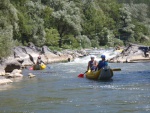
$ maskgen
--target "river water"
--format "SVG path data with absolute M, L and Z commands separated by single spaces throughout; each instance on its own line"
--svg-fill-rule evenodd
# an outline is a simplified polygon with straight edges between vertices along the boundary
M 112 80 L 108 81 L 97 81 L 91 80 L 84 78 L 77 78 L 78 74 L 83 73 L 86 69 L 88 57 L 85 58 L 77 59 L 73 62 L 67 63 L 60 63 L 52 64 L 48 65 L 46 70 L 32 71 L 27 69 L 23 70 L 24 77 L 21 79 L 14 79 L 12 84 L 6 85 L 0 87 L 0 113 L 128 113 L 150 113 L 150 63 L 111 63 L 108 65 L 112 68 L 120 68 L 123 70 L 115 72 Z M 28 78 L 28 73 L 32 73 L 37 76 L 34 78 Z

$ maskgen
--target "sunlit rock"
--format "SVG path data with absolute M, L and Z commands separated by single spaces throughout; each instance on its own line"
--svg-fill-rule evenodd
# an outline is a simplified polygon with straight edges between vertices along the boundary
M 21 69 L 21 67 L 22 65 L 15 59 L 10 60 L 12 59 L 8 59 L 6 62 L 5 72 L 11 72 L 15 69 Z
M 11 73 L 7 73 L 4 75 L 8 78 L 14 78 L 19 77 L 23 77 L 22 73 L 21 75 L 22 71 L 23 70 L 14 69 Z
M 0 85 L 5 85 L 6 84 L 14 82 L 13 81 L 9 79 L 1 78 L 0 79 Z
M 0 76 L 4 76 L 5 74 L 4 66 L 0 65 Z
M 117 55 L 117 56 L 110 59 L 109 62 L 124 62 L 128 63 L 133 62 L 139 62 L 150 61 L 150 57 L 149 55 L 150 51 L 150 47 L 141 45 L 131 44 L 125 48 L 122 52 L 121 54 Z
M 37 75 L 35 75 L 31 73 L 29 73 L 28 76 L 30 78 L 32 78 L 36 76 Z
M 11 72 L 12 74 L 19 73 L 21 74 L 22 72 L 22 70 L 15 69 Z

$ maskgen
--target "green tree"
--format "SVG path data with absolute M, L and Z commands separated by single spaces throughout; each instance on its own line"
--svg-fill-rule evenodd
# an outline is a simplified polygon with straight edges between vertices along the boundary
M 105 28 L 99 33 L 101 34 L 99 34 L 101 38 L 100 39 L 100 45 L 105 46 L 106 45 L 110 46 L 114 46 L 114 41 L 113 40 L 114 36 L 113 32 L 106 28 Z
M 70 34 L 74 35 L 75 36 L 79 35 L 82 29 L 81 26 L 80 22 L 81 23 L 80 11 L 78 7 L 76 7 L 75 3 L 71 1 L 69 2 L 58 0 L 55 1 L 51 0 L 49 2 L 50 5 L 54 10 L 53 14 L 52 12 L 53 19 L 54 17 L 53 27 L 57 29 L 60 35 L 59 46 L 60 47 L 62 47 L 62 41 L 64 36 Z
M 9 25 L 6 25 L 8 26 L 2 29 L 0 26 L 0 52 L 1 50 L 0 54 L 0 58 L 5 57 L 6 57 L 11 54 L 12 49 L 14 46 L 14 42 L 12 36 L 13 38 L 13 26 Z
M 134 33 L 133 28 L 134 30 L 135 26 L 132 22 L 132 19 L 131 14 L 127 8 L 125 7 L 121 8 L 120 7 L 120 11 L 121 25 L 119 31 L 121 35 L 121 37 L 124 37 L 123 41 L 124 39 L 125 41 L 126 42 L 135 42 Z
M 11 4 L 9 0 L 2 0 L 4 1 L 0 1 L 0 52 L 1 50 L 0 54 L 0 58 L 5 57 L 6 57 L 11 54 L 11 50 L 14 46 L 14 42 L 15 42 L 13 39 L 13 33 L 14 29 L 16 31 L 18 31 L 18 22 L 17 24 L 18 20 L 17 11 L 15 7 Z
M 54 21 L 52 15 L 53 9 L 48 6 L 45 6 L 45 8 L 43 12 L 42 13 L 43 18 L 44 22 L 44 27 L 49 29 L 53 26 L 52 22 Z
M 13 3 L 17 3 L 16 7 L 18 8 L 17 14 L 19 18 L 18 24 L 19 22 L 19 32 L 14 31 L 14 39 L 16 39 L 20 41 L 24 44 L 28 43 L 30 41 L 34 43 L 35 45 L 39 46 L 44 45 L 46 39 L 45 38 L 44 23 L 42 15 L 42 11 L 43 12 L 45 8 L 40 2 L 36 2 L 25 0 L 21 2 L 20 0 L 20 2 L 17 0 L 13 0 Z M 23 3 L 25 4 L 22 4 Z
M 71 48 L 79 48 L 80 46 L 80 45 L 77 39 L 72 35 L 66 35 L 63 37 L 63 41 L 62 41 L 63 43 L 63 47 L 68 49 Z
M 83 35 L 79 35 L 75 38 L 79 41 L 80 46 L 83 48 L 87 48 L 91 47 L 92 43 L 91 45 L 91 41 L 87 36 Z
M 47 29 L 45 30 L 46 32 L 46 45 L 49 46 L 54 46 L 58 47 L 59 34 L 57 30 L 52 28 L 51 29 Z

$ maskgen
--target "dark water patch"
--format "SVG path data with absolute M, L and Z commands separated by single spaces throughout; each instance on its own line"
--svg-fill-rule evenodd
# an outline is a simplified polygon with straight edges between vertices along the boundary
M 67 99 L 68 98 L 64 98 L 52 97 L 41 97 L 37 99 L 36 102 L 57 102 L 66 101 Z

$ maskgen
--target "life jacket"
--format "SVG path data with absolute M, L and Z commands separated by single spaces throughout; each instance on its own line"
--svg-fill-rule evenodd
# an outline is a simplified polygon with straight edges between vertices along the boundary
M 96 61 L 89 61 L 89 66 L 91 70 L 93 70 L 97 67 L 94 66 L 95 62 Z
M 106 66 L 108 66 L 108 65 L 107 61 L 99 61 L 98 65 L 98 69 L 100 69 Z
M 37 64 L 41 64 L 42 62 L 42 60 L 41 59 L 37 59 Z

